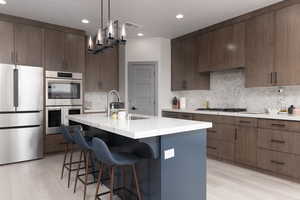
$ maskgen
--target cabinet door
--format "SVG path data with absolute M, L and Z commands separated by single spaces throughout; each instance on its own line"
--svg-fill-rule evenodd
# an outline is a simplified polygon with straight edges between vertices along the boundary
M 245 73 L 246 79 L 246 87 L 258 87 L 271 86 L 272 84 L 271 75 L 274 70 L 274 42 L 275 44 L 274 35 L 274 13 L 272 12 L 254 18 L 247 21 L 246 26 L 246 69 Z
M 300 85 L 300 64 L 299 66 L 300 60 L 300 36 L 299 38 L 300 32 L 300 3 L 292 6 L 284 8 L 276 12 L 276 43 L 275 72 L 277 73 L 276 77 L 276 81 L 277 85 Z
M 229 48 L 229 44 L 231 44 L 233 32 L 233 26 L 226 26 L 226 27 L 219 29 L 216 30 L 211 33 L 212 34 L 211 39 L 210 58 L 210 67 L 213 71 L 220 70 L 230 67 L 230 57 L 228 49 Z
M 46 29 L 45 32 L 45 64 L 46 70 L 59 71 L 65 71 L 64 50 L 65 52 L 65 36 L 64 32 L 54 30 Z
M 13 57 L 14 49 L 14 25 L 10 23 L 6 22 L 0 21 L 0 59 L 0 63 L 5 64 L 14 64 L 14 55 Z
M 256 146 L 257 138 L 257 132 L 258 132 L 257 128 L 245 126 L 239 126 L 237 129 L 236 135 L 235 150 L 235 160 L 238 162 L 249 165 L 254 166 L 256 166 L 257 158 Z
M 84 36 L 68 33 L 66 34 L 65 35 L 65 53 L 64 51 L 65 59 L 66 71 L 75 72 L 80 72 L 80 73 L 84 72 L 85 60 L 85 38 Z
M 182 51 L 183 44 L 182 46 L 182 40 L 176 39 L 178 40 L 172 40 L 171 49 L 171 87 L 173 91 L 179 90 L 183 90 L 185 85 L 186 85 L 185 78 L 184 58 L 184 54 L 182 53 L 183 49 Z
M 118 90 L 119 76 L 119 60 L 118 47 L 116 46 L 113 48 L 107 49 L 101 54 L 100 55 L 101 70 L 100 75 L 101 76 L 100 81 L 100 88 L 102 91 L 117 90 Z
M 198 36 L 197 40 L 198 50 L 198 72 L 208 72 L 210 71 L 209 66 L 209 61 L 210 43 L 210 33 L 206 33 Z
M 239 23 L 234 25 L 233 24 L 233 29 L 232 42 L 228 44 L 227 49 L 228 53 L 229 51 L 230 61 L 230 66 L 235 68 L 236 67 L 241 67 L 245 66 L 245 23 Z
M 198 73 L 198 57 L 199 53 L 198 52 L 197 39 L 196 37 L 193 37 L 183 40 L 183 49 L 182 49 L 184 56 L 184 67 L 185 73 L 179 75 L 183 76 L 183 89 L 188 90 L 201 90 L 201 89 L 205 90 L 209 89 L 209 84 L 210 78 L 209 74 L 202 73 Z
M 100 79 L 101 78 L 100 73 L 101 73 L 100 58 L 100 54 L 95 55 L 93 54 L 87 54 L 86 59 L 87 57 L 87 61 L 85 73 L 85 90 L 88 92 L 96 92 L 100 90 L 102 82 Z
M 15 46 L 16 64 L 21 65 L 33 66 L 37 66 L 42 67 L 43 63 L 42 64 L 43 42 L 43 32 L 41 28 L 31 26 L 27 25 L 17 24 L 15 26 Z

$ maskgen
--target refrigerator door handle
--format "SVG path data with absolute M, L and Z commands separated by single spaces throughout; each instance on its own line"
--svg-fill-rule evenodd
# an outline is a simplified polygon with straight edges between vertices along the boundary
M 13 72 L 14 76 L 14 80 L 13 78 L 14 82 L 14 106 L 17 107 L 18 107 L 19 103 L 18 98 L 19 100 L 19 73 L 18 69 L 14 69 L 14 74 Z

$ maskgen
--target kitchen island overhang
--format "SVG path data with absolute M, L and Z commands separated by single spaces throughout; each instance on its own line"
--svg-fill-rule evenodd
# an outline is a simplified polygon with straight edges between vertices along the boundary
M 206 200 L 206 129 L 211 128 L 213 123 L 207 122 L 203 122 L 157 117 L 148 117 L 147 119 L 133 120 L 114 120 L 109 118 L 103 114 L 83 114 L 69 116 L 69 120 L 77 123 L 104 131 L 115 136 L 130 138 L 138 143 L 143 144 L 149 149 L 150 153 L 137 167 L 144 200 L 180 200 L 184 199 L 195 200 Z M 130 196 L 125 199 L 135 199 Z M 130 179 L 127 184 L 130 185 Z

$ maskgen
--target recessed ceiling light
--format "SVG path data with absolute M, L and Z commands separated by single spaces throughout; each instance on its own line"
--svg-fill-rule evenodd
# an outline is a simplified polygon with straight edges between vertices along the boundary
M 4 0 L 0 0 L 0 4 L 4 5 L 8 3 Z
M 138 32 L 137 36 L 141 37 L 145 35 L 143 33 L 139 33 Z
M 86 19 L 82 19 L 81 22 L 85 24 L 88 24 L 89 22 L 90 21 Z M 1 1 L 2 0 L 0 0 L 0 1 Z
M 176 17 L 178 19 L 183 19 L 184 17 L 184 15 L 182 14 L 177 14 Z

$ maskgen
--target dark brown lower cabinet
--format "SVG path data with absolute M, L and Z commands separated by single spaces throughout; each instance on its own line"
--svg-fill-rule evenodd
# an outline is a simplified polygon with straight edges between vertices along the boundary
M 254 169 L 260 169 L 268 171 L 274 175 L 284 176 L 293 180 L 300 180 L 300 135 L 299 126 L 300 122 L 296 122 L 277 120 L 270 120 L 250 118 L 243 118 L 223 116 L 216 116 L 201 114 L 196 114 L 169 112 L 163 112 L 163 116 L 167 117 L 191 119 L 198 121 L 209 121 L 213 122 L 213 128 L 207 129 L 207 153 L 208 157 L 224 161 L 229 161 L 233 163 L 246 165 Z
M 235 161 L 240 163 L 245 164 L 252 166 L 256 166 L 257 159 L 256 150 L 257 149 L 256 145 L 257 141 L 257 127 L 239 126 L 236 128 L 235 145 Z
M 62 134 L 54 134 L 50 135 L 47 135 L 45 138 L 45 146 L 44 144 L 45 152 L 46 154 L 53 153 L 61 152 L 64 151 L 64 144 L 63 146 L 64 139 Z
M 225 160 L 234 161 L 234 157 L 235 147 L 234 143 L 224 141 L 220 141 L 219 146 L 220 144 L 219 148 L 219 152 L 220 158 Z
M 277 173 L 282 175 L 294 177 L 295 175 L 296 169 L 300 166 L 296 166 L 295 157 L 295 156 L 291 154 L 273 151 L 263 149 L 259 148 L 257 152 L 258 157 L 258 161 L 257 166 L 262 169 Z

